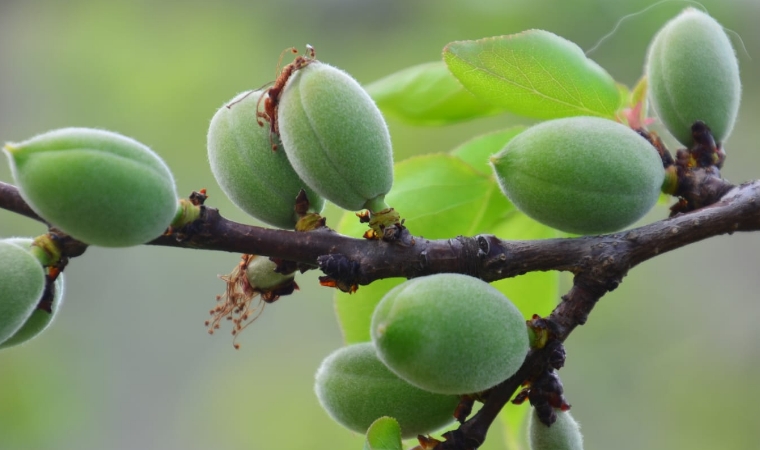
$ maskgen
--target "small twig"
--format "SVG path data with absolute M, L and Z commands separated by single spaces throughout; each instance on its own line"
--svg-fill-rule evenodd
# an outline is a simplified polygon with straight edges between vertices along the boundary
M 24 201 L 16 187 L 10 184 L 6 183 L 0 181 L 0 208 L 8 210 L 29 218 L 48 224 L 44 220 L 35 213 L 28 204 Z

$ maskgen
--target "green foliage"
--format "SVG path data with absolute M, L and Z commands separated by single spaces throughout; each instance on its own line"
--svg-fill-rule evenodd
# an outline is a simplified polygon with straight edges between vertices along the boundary
M 523 126 L 515 126 L 507 129 L 493 132 L 478 136 L 464 143 L 452 151 L 451 154 L 463 160 L 476 170 L 484 174 L 492 174 L 492 169 L 489 163 L 490 156 L 504 148 L 511 139 L 527 128 Z
M 7 144 L 4 148 L 10 160 L 14 178 L 23 197 L 40 216 L 75 238 L 89 244 L 107 247 L 124 247 L 142 244 L 160 236 L 169 225 L 177 212 L 177 195 L 172 174 L 162 160 L 150 149 L 137 141 L 112 132 L 82 128 L 66 128 L 45 133 L 20 143 Z
M 506 195 L 524 212 L 540 222 L 569 233 L 588 234 L 616 231 L 631 224 L 643 216 L 656 203 L 664 177 L 662 162 L 655 150 L 646 140 L 629 128 L 609 120 L 589 117 L 576 117 L 548 121 L 530 128 L 511 140 L 504 150 L 490 159 L 500 184 Z
M 401 428 L 401 437 L 408 438 L 434 431 L 453 421 L 453 412 L 460 399 L 456 396 L 431 393 L 413 386 L 392 373 L 378 358 L 372 343 L 362 343 L 344 347 L 334 352 L 323 361 L 316 374 L 315 390 L 321 404 L 325 408 L 332 418 L 344 426 L 356 432 L 365 433 L 372 423 L 380 417 L 389 416 L 397 420 Z
M 42 296 L 45 285 L 45 276 L 41 265 L 35 257 L 26 250 L 11 242 L 0 241 L 0 344 L 13 336 L 24 324 L 32 314 Z
M 47 311 L 43 309 L 36 308 L 17 331 L 10 337 L 4 341 L 0 340 L 0 349 L 6 348 L 21 344 L 30 340 L 37 336 L 50 326 L 59 311 L 63 301 L 64 285 L 64 274 L 60 273 L 53 285 L 54 292 L 50 307 L 51 311 Z M 27 251 L 34 240 L 27 238 L 12 238 L 1 241 L 15 245 Z
M 539 30 L 530 30 L 518 34 L 488 38 L 472 41 L 459 41 L 448 44 L 444 50 L 444 59 L 452 73 L 477 97 L 514 113 L 530 117 L 546 119 L 580 115 L 613 118 L 620 105 L 620 92 L 613 78 L 602 68 L 584 55 L 583 51 L 575 44 L 547 31 Z
M 374 82 L 366 87 L 367 91 L 384 113 L 414 125 L 443 125 L 501 113 L 502 109 L 476 97 L 465 89 L 462 85 L 451 73 L 442 61 L 421 64 L 404 69 Z
M 378 419 L 371 425 L 367 431 L 365 444 L 363 450 L 402 450 L 401 433 L 401 429 L 398 421 L 391 417 L 386 416 Z
M 398 286 L 386 294 L 378 305 L 372 318 L 371 333 L 379 357 L 393 372 L 410 383 L 428 391 L 444 394 L 467 394 L 481 392 L 510 377 L 521 365 L 529 349 L 527 330 L 524 317 L 504 295 L 484 281 L 464 275 L 443 273 L 412 279 Z
M 709 126 L 716 141 L 723 142 L 730 135 L 737 117 L 741 95 L 741 84 L 737 59 L 730 41 L 720 24 L 707 14 L 693 8 L 688 8 L 667 24 L 655 36 L 648 51 L 646 69 L 650 87 L 650 96 L 654 109 L 670 133 L 683 144 L 692 145 L 691 125 L 700 119 Z
M 547 426 L 540 421 L 534 409 L 530 417 L 529 426 L 530 445 L 532 450 L 583 450 L 583 439 L 579 425 L 569 413 L 557 410 L 556 413 L 557 419 L 551 426 Z
M 257 125 L 257 110 L 263 91 L 241 93 L 220 107 L 212 119 L 208 132 L 207 145 L 210 166 L 215 178 L 226 195 L 237 206 L 250 215 L 273 226 L 289 229 L 294 228 L 298 218 L 294 208 L 296 198 L 302 188 L 306 191 L 312 212 L 321 212 L 325 201 L 300 179 L 291 166 L 283 150 L 273 151 L 273 142 L 279 142 L 278 136 L 270 134 L 269 124 Z
M 279 129 L 284 148 L 292 165 L 301 178 L 318 193 L 341 208 L 354 211 L 364 208 L 374 209 L 368 204 L 374 200 L 382 200 L 393 184 L 393 158 L 390 137 L 385 120 L 365 90 L 350 76 L 337 68 L 317 62 L 312 62 L 292 75 L 282 93 L 278 115 Z

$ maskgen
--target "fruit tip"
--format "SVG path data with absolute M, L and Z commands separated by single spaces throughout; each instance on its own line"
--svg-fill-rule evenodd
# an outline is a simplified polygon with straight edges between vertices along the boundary
M 15 144 L 10 142 L 8 142 L 3 146 L 3 150 L 5 150 L 7 152 L 12 155 L 15 151 L 17 151 L 20 147 L 15 146 Z

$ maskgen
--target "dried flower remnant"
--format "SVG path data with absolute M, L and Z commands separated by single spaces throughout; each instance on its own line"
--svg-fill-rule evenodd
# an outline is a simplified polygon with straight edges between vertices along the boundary
M 277 265 L 265 257 L 243 254 L 240 262 L 230 274 L 218 276 L 226 283 L 225 293 L 216 296 L 217 304 L 210 312 L 212 319 L 205 321 L 209 334 L 214 334 L 215 330 L 220 329 L 222 320 L 232 321 L 233 346 L 237 349 L 241 347 L 236 341 L 240 333 L 260 316 L 266 303 L 273 303 L 282 295 L 289 295 L 298 287 L 294 280 L 294 273 L 286 274 L 280 274 L 273 272 Z M 252 270 L 268 266 L 267 282 L 255 282 L 257 275 L 261 270 Z M 280 278 L 279 282 L 271 284 L 272 276 Z
M 270 141 L 273 136 L 279 136 L 279 128 L 277 116 L 281 94 L 292 74 L 305 67 L 312 62 L 316 61 L 314 48 L 307 44 L 306 49 L 306 54 L 301 56 L 297 56 L 294 61 L 284 67 L 279 73 L 272 87 L 267 90 L 266 94 L 266 98 L 262 95 L 257 102 L 257 109 L 263 99 L 263 110 L 256 113 L 258 126 L 264 127 L 264 120 L 270 124 Z M 280 58 L 280 63 L 285 52 L 297 53 L 297 49 L 293 47 L 284 51 Z M 272 150 L 276 151 L 278 147 L 276 143 L 272 143 Z

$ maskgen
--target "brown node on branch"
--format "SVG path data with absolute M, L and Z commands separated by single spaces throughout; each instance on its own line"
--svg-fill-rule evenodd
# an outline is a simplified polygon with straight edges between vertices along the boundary
M 314 212 L 310 212 L 310 203 L 307 195 L 304 189 L 300 189 L 299 194 L 297 195 L 294 208 L 296 213 L 299 218 L 295 226 L 295 231 L 303 232 L 304 231 L 310 231 L 326 227 L 326 219 L 319 214 Z
M 43 294 L 36 307 L 37 310 L 41 310 L 51 314 L 56 293 L 56 288 L 55 281 L 62 271 L 55 267 L 49 267 L 45 276 L 45 286 Z
M 205 201 L 208 197 L 207 191 L 204 187 L 198 191 L 193 191 L 189 197 L 191 203 L 196 206 L 200 206 L 204 205 Z
M 527 380 L 523 385 L 524 389 L 516 395 L 512 402 L 514 404 L 522 404 L 525 400 L 529 400 L 530 404 L 536 409 L 537 416 L 541 422 L 549 426 L 555 422 L 557 418 L 555 408 L 564 411 L 570 410 L 571 406 L 566 400 L 563 394 L 564 390 L 561 382 L 555 370 L 549 369 L 542 372 L 531 380 Z
M 266 304 L 275 302 L 280 296 L 292 294 L 299 287 L 292 279 L 272 288 L 264 289 L 251 285 L 246 274 L 246 270 L 253 259 L 258 256 L 243 254 L 240 262 L 229 275 L 222 275 L 218 276 L 226 283 L 225 293 L 216 296 L 217 305 L 209 312 L 212 318 L 204 322 L 210 335 L 221 327 L 221 322 L 225 320 L 232 322 L 233 345 L 236 350 L 240 348 L 237 339 L 241 332 L 256 320 L 262 313 Z
M 319 268 L 326 275 L 319 277 L 320 285 L 328 287 L 334 287 L 339 289 L 344 292 L 351 293 L 355 292 L 358 288 L 358 277 L 360 269 L 360 265 L 355 261 L 351 260 L 342 254 L 331 254 L 327 255 L 322 255 L 317 258 Z
M 361 211 L 355 213 L 355 214 L 359 219 L 360 223 L 369 223 L 370 219 L 370 214 L 369 210 L 363 210 Z
M 358 290 L 358 285 L 344 282 L 343 281 L 334 279 L 328 276 L 320 276 L 319 281 L 320 285 L 326 287 L 338 288 L 343 292 L 351 294 Z
M 462 395 L 460 401 L 454 412 L 454 416 L 457 421 L 461 424 L 463 424 L 468 416 L 471 414 L 476 398 L 475 396 L 467 395 Z
M 418 435 L 417 439 L 420 444 L 409 450 L 433 450 L 438 445 L 442 443 L 442 441 L 436 439 L 431 437 L 422 435 Z
M 198 233 L 203 229 L 203 221 L 205 210 L 204 203 L 208 196 L 205 188 L 198 191 L 194 191 L 185 199 L 179 199 L 179 210 L 171 223 L 164 233 L 165 236 L 172 236 L 179 242 L 186 240 Z
M 446 432 L 442 436 L 446 441 L 438 441 L 432 438 L 430 442 L 436 442 L 436 446 L 432 447 L 435 450 L 447 450 L 451 449 L 474 450 L 480 447 L 483 442 L 464 433 L 459 429 Z
M 551 320 L 542 318 L 535 313 L 530 320 L 526 321 L 529 331 L 531 334 L 531 347 L 537 349 L 543 348 L 554 339 L 556 339 L 557 334 L 557 325 Z
M 692 126 L 692 135 L 695 143 L 688 149 L 677 150 L 675 162 L 677 184 L 674 190 L 674 195 L 679 199 L 677 203 L 671 207 L 671 217 L 680 213 L 686 213 L 715 203 L 734 186 L 721 178 L 720 169 L 725 161 L 726 155 L 720 143 L 716 143 L 708 126 L 703 121 L 697 121 Z
M 289 78 L 297 71 L 316 61 L 314 48 L 307 44 L 305 54 L 297 56 L 291 63 L 282 68 L 272 86 L 258 100 L 256 117 L 258 125 L 264 127 L 264 120 L 270 124 L 270 141 L 272 141 L 272 150 L 277 151 L 277 145 L 272 137 L 279 136 L 278 114 L 278 110 L 281 94 Z M 288 52 L 295 54 L 297 53 L 297 49 L 293 47 L 283 51 L 280 57 L 280 63 L 284 54 Z M 263 99 L 263 111 L 258 111 L 260 105 Z M 278 61 L 278 68 L 280 64 Z

